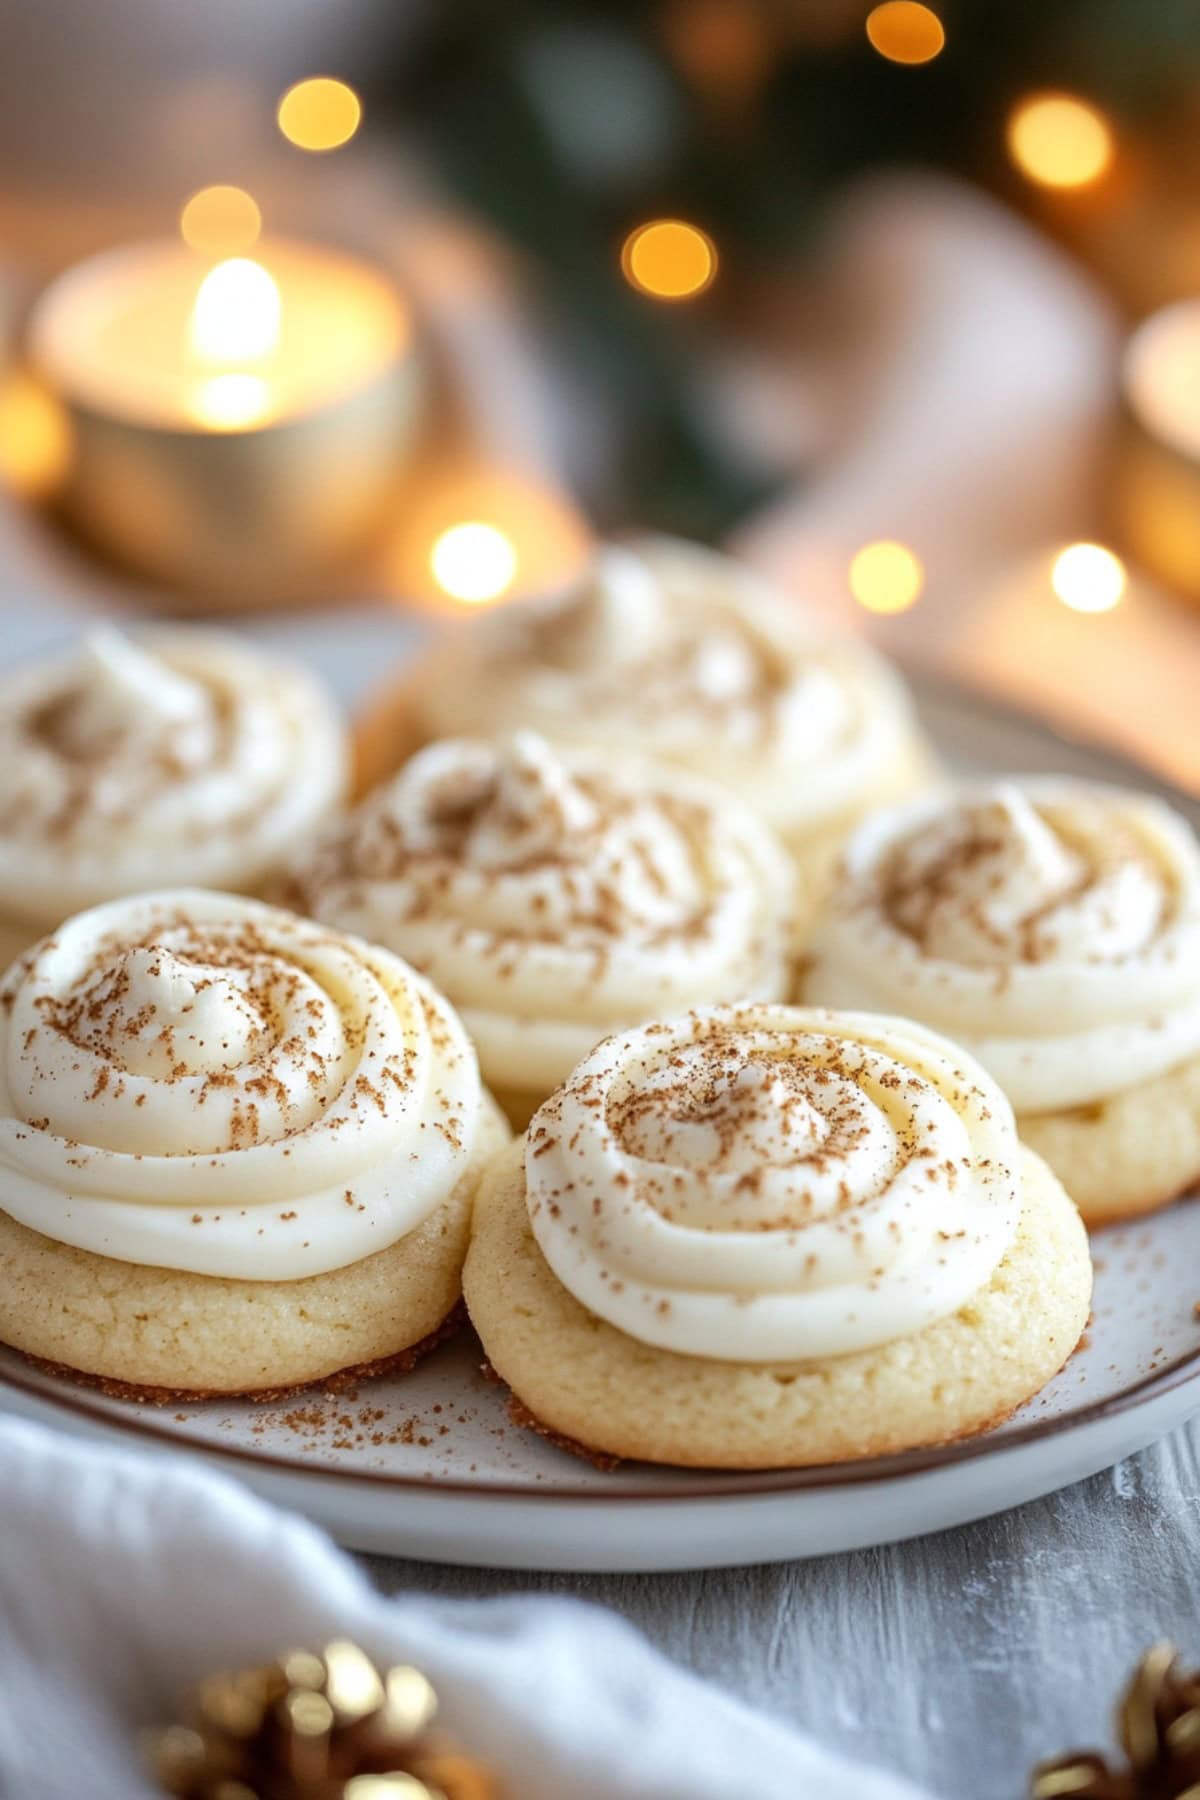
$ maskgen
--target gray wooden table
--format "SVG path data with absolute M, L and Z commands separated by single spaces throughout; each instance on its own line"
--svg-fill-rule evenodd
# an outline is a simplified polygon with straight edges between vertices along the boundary
M 455 1569 L 380 1557 L 362 1559 L 379 1586 L 463 1597 L 527 1591 L 575 1595 L 612 1608 L 643 1630 L 667 1655 L 825 1742 L 907 1776 L 943 1800 L 1020 1800 L 1032 1762 L 1072 1745 L 1109 1742 L 1113 1698 L 1143 1648 L 1165 1636 L 1200 1663 L 1200 1426 L 1193 1425 L 1110 1471 L 1041 1501 L 979 1523 L 902 1544 L 805 1562 L 689 1574 L 579 1577 Z
M 580 1577 L 463 1570 L 393 1559 L 363 1559 L 385 1592 L 407 1588 L 460 1597 L 531 1591 L 579 1595 L 624 1614 L 671 1657 L 836 1747 L 906 1775 L 942 1800 L 1019 1800 L 1032 1761 L 1072 1745 L 1108 1742 L 1114 1694 L 1144 1647 L 1165 1636 L 1200 1664 L 1200 1422 L 1106 1474 L 997 1518 L 909 1543 L 807 1562 L 690 1574 Z M 255 635 L 312 659 L 349 702 L 361 691 L 365 677 L 399 653 L 410 630 L 403 621 L 365 610 L 257 625 Z M 11 592 L 0 600 L 0 662 L 39 652 L 78 628 L 78 609 L 39 602 L 31 611 Z

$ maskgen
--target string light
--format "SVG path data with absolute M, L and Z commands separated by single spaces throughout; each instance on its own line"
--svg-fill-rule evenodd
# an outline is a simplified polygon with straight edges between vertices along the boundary
M 511 586 L 517 572 L 518 559 L 514 545 L 508 535 L 497 527 L 482 521 L 464 521 L 448 528 L 435 540 L 430 555 L 430 567 L 436 583 L 450 597 L 466 604 L 485 604 L 500 598 Z
M 1007 126 L 1007 143 L 1012 160 L 1029 179 L 1043 186 L 1066 189 L 1085 186 L 1097 180 L 1110 166 L 1114 152 L 1113 134 L 1103 114 L 1086 102 L 1068 94 L 1048 93 L 1028 97 L 1014 109 Z
M 204 254 L 222 257 L 229 257 L 249 250 L 260 237 L 262 221 L 260 209 L 250 194 L 234 185 L 213 185 L 200 190 L 187 201 L 180 214 L 180 232 L 190 247 Z
M 1116 607 L 1125 593 L 1127 582 L 1126 570 L 1120 559 L 1104 547 L 1089 543 L 1078 543 L 1063 550 L 1056 558 L 1051 573 L 1051 584 L 1056 597 L 1073 611 L 1090 614 L 1106 612 Z
M 889 615 L 903 612 L 915 604 L 923 590 L 924 572 L 918 557 L 905 544 L 892 540 L 879 540 L 860 549 L 851 560 L 848 578 L 851 591 L 856 601 L 868 611 L 880 615 Z
M 357 94 L 345 82 L 329 77 L 313 77 L 294 84 L 283 96 L 278 105 L 277 119 L 281 132 L 295 146 L 311 152 L 326 152 L 344 145 L 355 135 L 361 122 L 362 106 Z
M 866 33 L 873 48 L 887 60 L 900 64 L 914 66 L 927 63 L 939 55 L 945 44 L 945 30 L 939 17 L 931 8 L 912 0 L 886 0 L 871 11 L 866 21 Z
M 693 298 L 710 286 L 717 273 L 718 257 L 711 239 L 698 227 L 680 219 L 661 219 L 644 223 L 630 233 L 622 246 L 621 263 L 626 279 L 641 292 L 661 300 L 678 301 Z

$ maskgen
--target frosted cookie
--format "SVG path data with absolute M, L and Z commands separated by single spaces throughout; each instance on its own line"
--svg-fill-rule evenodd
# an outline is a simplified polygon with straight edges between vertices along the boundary
M 459 738 L 430 745 L 317 842 L 284 892 L 295 909 L 387 946 L 425 972 L 457 1007 L 479 1053 L 483 1076 L 520 1126 L 601 1036 L 626 1025 L 716 1000 L 786 997 L 792 882 L 790 863 L 767 828 L 723 789 L 667 766 L 617 762 L 594 752 L 557 751 L 535 734 L 524 731 L 499 744 Z
M 927 778 L 931 761 L 900 678 L 865 645 L 820 636 L 798 608 L 727 557 L 678 540 L 648 537 L 631 546 L 603 545 L 581 585 L 553 602 L 501 607 L 464 622 L 364 719 L 358 733 L 361 785 L 369 785 L 396 767 L 416 743 L 439 737 L 534 729 L 556 744 L 633 752 L 683 766 L 733 789 L 796 850 L 818 886 L 846 829 L 868 808 L 909 793 Z
M 1053 1174 L 1018 1141 L 1011 1109 L 992 1080 L 957 1047 L 904 1020 L 773 1006 L 716 1009 L 613 1037 L 598 1047 L 534 1118 L 525 1139 L 499 1157 L 480 1188 L 463 1291 L 491 1364 L 540 1427 L 594 1453 L 695 1466 L 766 1468 L 839 1462 L 956 1438 L 997 1423 L 1056 1373 L 1079 1341 L 1089 1310 L 1092 1271 L 1082 1222 Z
M 1153 797 L 1115 788 L 1049 777 L 975 786 L 871 818 L 850 841 L 803 989 L 814 1002 L 902 1012 L 954 1037 L 987 1067 L 1011 1099 L 1023 1139 L 1044 1154 L 1090 1223 L 1161 1206 L 1200 1178 L 1200 850 L 1187 822 Z
M 68 915 L 109 898 L 170 884 L 256 891 L 343 795 L 349 771 L 345 735 L 333 703 L 307 673 L 229 636 L 178 628 L 147 633 L 135 642 L 105 627 L 59 658 L 31 665 L 0 678 L 0 966 Z
M 0 1340 L 69 1371 L 135 1388 L 196 1394 L 266 1392 L 319 1381 L 343 1370 L 409 1358 L 441 1330 L 460 1299 L 460 1274 L 478 1171 L 508 1134 L 481 1086 L 475 1056 L 451 1007 L 395 956 L 260 904 L 212 892 L 177 890 L 107 904 L 70 920 L 11 967 L 0 993 Z

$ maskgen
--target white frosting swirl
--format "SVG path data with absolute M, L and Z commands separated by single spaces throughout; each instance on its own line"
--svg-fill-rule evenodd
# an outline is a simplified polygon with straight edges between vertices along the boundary
M 674 539 L 648 537 L 631 546 L 603 545 L 579 588 L 551 602 L 503 607 L 463 624 L 426 668 L 413 699 L 427 737 L 535 729 L 554 742 L 605 748 L 613 745 L 685 766 L 733 788 L 777 828 L 800 832 L 842 820 L 915 759 L 915 728 L 906 692 L 893 672 L 864 645 L 820 638 L 798 609 L 727 557 Z
M 482 1103 L 476 1059 L 460 1023 L 444 999 L 394 955 L 257 903 L 207 891 L 176 890 L 109 903 L 73 918 L 14 964 L 0 990 L 0 1200 L 11 1217 L 52 1239 L 119 1260 L 248 1280 L 293 1280 L 341 1267 L 387 1247 L 412 1230 L 451 1192 L 471 1157 Z
M 1164 1071 L 1200 1051 L 1200 849 L 1187 823 L 1151 796 L 1049 777 L 972 787 L 924 803 L 878 814 L 863 824 L 845 849 L 842 874 L 814 946 L 805 997 L 821 1003 L 904 1012 L 952 1035 L 989 1068 L 1021 1114 L 1092 1104 Z
M 787 990 L 786 943 L 793 880 L 786 859 L 766 828 L 721 790 L 674 770 L 557 752 L 531 732 L 497 744 L 463 738 L 432 744 L 324 838 L 299 866 L 286 898 L 299 909 L 394 949 L 427 973 L 458 1007 L 479 1051 L 485 1078 L 499 1087 L 542 1093 L 557 1084 L 607 1030 L 727 997 L 778 998 Z
M 229 637 L 184 629 L 154 631 L 135 643 L 108 628 L 95 631 L 72 653 L 5 678 L 0 694 L 0 917 L 27 926 L 25 942 L 73 912 L 107 898 L 167 883 L 255 889 L 341 797 L 347 776 L 342 726 L 331 703 L 308 674 Z
M 992 1081 L 955 1046 L 904 1020 L 775 1006 L 717 1008 L 602 1042 L 533 1118 L 525 1144 L 527 1200 L 534 1235 L 557 1278 L 585 1307 L 636 1339 L 668 1350 L 730 1362 L 788 1362 L 836 1356 L 902 1338 L 957 1310 L 987 1283 L 1012 1241 L 1020 1211 L 1019 1148 L 1011 1109 Z

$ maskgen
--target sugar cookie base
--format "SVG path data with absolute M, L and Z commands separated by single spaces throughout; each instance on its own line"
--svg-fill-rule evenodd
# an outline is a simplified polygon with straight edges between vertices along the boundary
M 1092 1273 L 1085 1231 L 1077 1211 L 1042 1160 L 1027 1151 L 1023 1165 L 1023 1210 L 1017 1237 L 989 1284 L 958 1312 L 905 1339 L 841 1358 L 755 1366 L 677 1354 L 643 1344 L 588 1311 L 561 1285 L 541 1254 L 528 1223 L 520 1143 L 499 1156 L 481 1185 L 463 1281 L 468 1310 L 494 1370 L 544 1430 L 575 1442 L 586 1452 L 683 1466 L 762 1469 L 835 1463 L 937 1443 L 979 1432 L 1001 1421 L 1059 1371 L 1079 1341 L 1089 1313 Z
M 54 1376 L 66 1378 L 111 1397 L 156 1406 L 204 1403 L 219 1398 L 249 1400 L 259 1403 L 275 1403 L 314 1389 L 337 1394 L 378 1376 L 395 1376 L 409 1372 L 439 1345 L 459 1333 L 467 1324 L 466 1310 L 460 1300 L 435 1329 L 419 1341 L 391 1355 L 342 1368 L 316 1381 L 305 1381 L 284 1386 L 263 1387 L 234 1395 L 219 1395 L 210 1391 L 129 1383 L 100 1375 L 88 1374 L 67 1365 L 50 1361 L 26 1351 L 18 1352 L 32 1366 Z
M 469 1235 L 472 1205 L 482 1171 L 507 1139 L 507 1128 L 488 1101 L 473 1161 L 449 1197 L 421 1224 L 390 1247 L 337 1270 L 295 1281 L 233 1280 L 119 1261 L 58 1243 L 0 1212 L 0 1342 L 67 1371 L 131 1388 L 195 1395 L 252 1395 L 316 1384 L 346 1369 L 392 1361 L 438 1332 L 460 1299 L 460 1273 Z
M 1096 1226 L 1158 1209 L 1183 1194 L 1200 1180 L 1200 1055 L 1092 1106 L 1041 1114 L 1017 1115 L 1021 1136 L 1053 1168 L 1089 1225 Z

